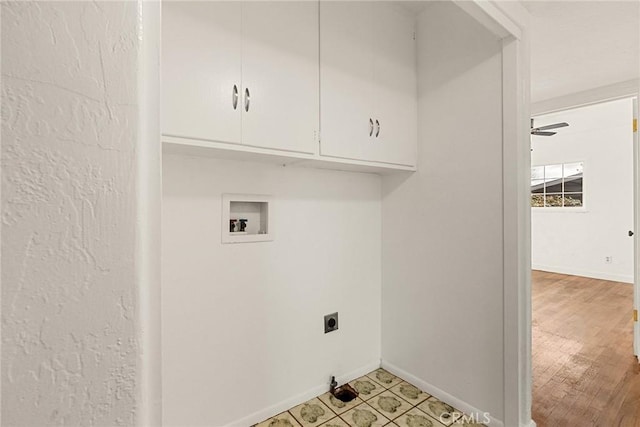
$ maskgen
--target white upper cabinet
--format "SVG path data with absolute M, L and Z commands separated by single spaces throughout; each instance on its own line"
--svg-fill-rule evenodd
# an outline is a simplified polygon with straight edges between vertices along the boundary
M 241 109 L 239 104 L 234 108 L 234 86 L 239 93 L 241 89 L 241 2 L 176 2 L 163 2 L 162 31 L 162 109 L 162 132 L 166 135 L 209 140 L 228 143 L 241 143 Z
M 374 77 L 373 73 L 374 53 L 373 49 L 374 29 L 373 2 L 345 1 L 325 1 L 320 3 L 320 68 L 321 90 L 321 144 L 320 153 L 325 156 L 339 157 L 349 159 L 374 160 L 370 154 L 373 130 Z
M 279 2 L 260 1 L 244 3 L 242 17 L 243 35 L 242 74 L 243 86 L 250 96 L 248 111 L 243 111 L 242 139 L 245 145 L 311 153 L 317 152 L 319 124 L 319 75 L 318 52 L 319 39 L 318 16 L 318 3 L 306 1 L 285 1 Z
M 375 26 L 374 85 L 375 89 L 373 114 L 377 120 L 375 133 L 377 150 L 375 160 L 404 165 L 415 165 L 417 156 L 417 73 L 414 18 L 405 9 L 388 2 L 376 2 L 374 6 Z
M 163 2 L 163 135 L 314 154 L 317 150 L 317 135 L 319 128 L 318 4 L 314 2 L 252 2 L 215 1 L 211 2 Z
M 416 56 L 414 34 L 414 20 L 409 12 L 391 2 L 336 2 L 329 1 L 320 3 L 321 124 L 321 155 L 410 166 L 416 165 L 417 135 L 417 93 Z
M 231 150 L 247 158 L 255 156 L 268 161 L 302 161 L 322 167 L 415 170 L 417 155 L 417 105 L 415 21 L 410 11 L 390 1 L 164 1 L 162 17 L 162 140 L 171 147 L 201 147 L 224 156 Z

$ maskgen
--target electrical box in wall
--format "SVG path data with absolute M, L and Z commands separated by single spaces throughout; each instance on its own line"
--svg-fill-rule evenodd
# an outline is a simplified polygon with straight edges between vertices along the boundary
M 222 199 L 222 243 L 235 243 L 273 241 L 273 230 L 270 219 L 273 214 L 272 212 L 273 206 L 271 196 L 261 195 L 237 194 L 223 194 Z

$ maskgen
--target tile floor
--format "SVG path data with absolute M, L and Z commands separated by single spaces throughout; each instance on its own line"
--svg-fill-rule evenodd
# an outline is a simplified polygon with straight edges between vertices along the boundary
M 460 417 L 462 412 L 422 391 L 410 384 L 382 369 L 379 369 L 349 383 L 360 393 L 356 399 L 347 403 L 337 400 L 328 392 L 272 418 L 256 425 L 255 427 L 306 427 L 311 426 L 334 427 L 380 427 L 384 426 L 397 427 L 468 427 L 483 426 L 483 424 L 468 423 L 469 418 Z

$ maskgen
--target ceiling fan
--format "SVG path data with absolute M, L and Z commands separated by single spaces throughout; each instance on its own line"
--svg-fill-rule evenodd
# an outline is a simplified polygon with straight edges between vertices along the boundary
M 556 129 L 569 126 L 569 124 L 565 122 L 556 123 L 539 127 L 534 127 L 534 119 L 531 119 L 531 132 L 530 130 L 531 135 L 544 136 L 553 136 L 558 132 L 549 132 L 549 130 Z

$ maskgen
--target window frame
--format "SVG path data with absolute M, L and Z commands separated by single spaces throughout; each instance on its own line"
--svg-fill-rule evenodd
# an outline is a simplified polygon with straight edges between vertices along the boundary
M 558 213 L 562 212 L 567 213 L 588 213 L 587 204 L 585 199 L 586 189 L 586 181 L 585 177 L 587 173 L 587 162 L 584 160 L 572 160 L 570 161 L 554 162 L 550 163 L 534 164 L 531 165 L 529 184 L 529 205 L 531 205 L 531 197 L 534 193 L 531 192 L 531 171 L 533 168 L 551 166 L 560 164 L 563 168 L 563 175 L 564 173 L 564 166 L 567 164 L 578 163 L 582 163 L 583 172 L 582 170 L 583 177 L 582 180 L 582 206 L 555 206 L 551 207 L 539 206 L 530 206 L 533 212 L 545 212 Z M 565 193 L 563 184 L 562 196 L 564 197 Z M 545 192 L 541 194 L 546 194 L 546 190 Z

